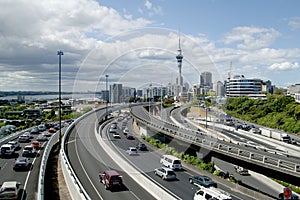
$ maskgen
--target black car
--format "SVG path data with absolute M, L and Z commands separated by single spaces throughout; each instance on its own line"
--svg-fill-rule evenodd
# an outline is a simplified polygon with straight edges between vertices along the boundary
M 143 151 L 147 151 L 147 146 L 143 143 L 139 143 L 137 147 L 135 147 L 139 150 Z

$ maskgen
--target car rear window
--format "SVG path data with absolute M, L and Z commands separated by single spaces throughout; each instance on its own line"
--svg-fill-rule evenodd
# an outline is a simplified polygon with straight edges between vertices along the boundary
M 115 181 L 119 181 L 120 179 L 120 177 L 118 176 L 113 176 L 112 175 L 111 180 Z
M 174 160 L 174 164 L 181 164 L 181 161 L 179 160 Z

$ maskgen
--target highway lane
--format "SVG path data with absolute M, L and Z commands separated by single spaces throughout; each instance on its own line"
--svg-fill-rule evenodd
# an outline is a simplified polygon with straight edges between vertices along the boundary
M 104 150 L 99 144 L 95 136 L 95 123 L 100 113 L 105 113 L 105 109 L 96 114 L 92 114 L 84 118 L 76 124 L 71 133 L 68 139 L 68 143 L 66 145 L 66 152 L 68 156 L 73 169 L 87 192 L 93 200 L 96 199 L 154 199 L 147 191 L 147 189 L 145 189 L 136 183 L 131 177 L 121 170 L 119 166 L 106 154 Z M 106 169 L 112 169 L 118 171 L 122 176 L 123 181 L 125 186 L 121 191 L 115 191 L 105 190 L 104 185 L 100 183 L 98 175 L 100 171 L 108 170 Z
M 118 127 L 118 131 L 121 137 L 120 139 L 114 139 L 111 133 L 108 133 L 107 138 L 113 143 L 112 147 L 117 149 L 124 158 L 129 162 L 148 175 L 152 180 L 166 188 L 174 193 L 181 199 L 193 199 L 193 197 L 198 188 L 196 186 L 189 183 L 188 178 L 193 175 L 200 175 L 199 172 L 197 173 L 188 169 L 181 171 L 176 171 L 176 173 L 178 180 L 172 181 L 165 181 L 160 178 L 154 174 L 154 169 L 162 166 L 159 162 L 161 154 L 163 153 L 159 150 L 155 150 L 148 145 L 149 151 L 139 151 L 139 155 L 131 156 L 125 151 L 130 147 L 135 147 L 138 143 L 144 141 L 140 141 L 138 137 L 135 138 L 135 140 L 128 140 L 122 132 L 120 124 Z M 237 192 L 233 191 L 225 186 L 219 184 L 219 187 L 234 195 L 233 196 L 233 199 L 252 199 L 252 198 Z M 131 126 L 132 122 L 128 121 L 128 126 L 131 133 L 133 133 Z
M 34 158 L 30 158 L 30 162 L 32 163 L 32 166 L 30 170 L 26 171 L 14 171 L 13 168 L 13 164 L 15 160 L 15 158 L 1 158 L 0 161 L 0 180 L 1 184 L 5 181 L 17 181 L 21 183 L 22 192 L 23 198 L 19 198 L 22 199 L 36 199 L 36 195 L 38 186 L 38 181 L 41 158 L 43 154 L 44 148 L 42 148 L 42 149 L 38 151 L 38 155 Z M 28 142 L 24 143 L 20 143 L 20 149 L 16 151 L 16 157 L 20 157 L 22 154 L 23 147 L 28 144 L 35 139 L 36 135 L 31 135 L 34 137 Z M 44 147 L 45 146 L 47 142 L 42 142 L 42 147 Z
M 172 129 L 175 131 L 189 135 L 193 137 L 197 137 L 200 139 L 204 139 L 208 141 L 210 140 L 214 143 L 217 144 L 228 145 L 228 143 L 220 140 L 218 140 L 215 138 L 211 138 L 207 136 L 198 134 L 193 130 L 183 128 L 170 124 L 172 123 L 164 122 L 160 121 L 159 119 L 150 115 L 149 114 L 144 108 L 140 107 L 132 107 L 132 112 L 136 114 L 141 118 L 145 119 L 147 121 L 152 122 L 156 124 L 160 124 L 163 127 L 168 129 Z M 249 146 L 245 146 L 236 144 L 230 143 L 230 146 L 234 147 L 234 148 L 252 152 L 255 154 L 262 156 L 267 156 L 272 157 L 276 159 L 280 159 L 284 161 L 296 163 L 300 162 L 298 158 L 290 157 L 283 156 L 278 154 L 275 154 L 258 149 Z

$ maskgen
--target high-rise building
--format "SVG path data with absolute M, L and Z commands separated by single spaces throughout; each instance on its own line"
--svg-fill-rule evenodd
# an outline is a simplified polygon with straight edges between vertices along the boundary
M 110 102 L 113 103 L 121 103 L 123 99 L 122 98 L 122 84 L 112 84 L 114 85 L 110 85 Z
M 106 101 L 104 102 L 109 102 L 109 91 L 107 90 L 102 90 L 101 92 L 102 96 L 102 100 Z
M 225 95 L 225 88 L 224 84 L 220 81 L 217 82 L 216 91 L 216 95 L 220 97 L 224 97 Z
M 208 89 L 209 90 L 213 88 L 212 77 L 212 73 L 210 72 L 202 72 L 200 76 L 200 85 Z

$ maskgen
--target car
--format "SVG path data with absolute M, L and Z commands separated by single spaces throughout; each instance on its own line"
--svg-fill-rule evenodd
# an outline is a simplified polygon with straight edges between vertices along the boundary
M 164 180 L 173 180 L 177 179 L 175 172 L 171 169 L 164 167 L 159 167 L 161 168 L 156 168 L 154 172 L 155 174 L 159 176 Z
M 23 157 L 35 157 L 37 155 L 37 151 L 36 151 L 35 147 L 34 147 L 30 145 L 25 145 L 27 146 L 24 146 L 22 154 Z
M 143 143 L 139 143 L 136 148 L 139 150 L 143 151 L 147 151 L 147 146 Z
M 42 134 L 47 137 L 49 137 L 53 135 L 48 131 L 44 131 Z
M 38 130 L 41 132 L 46 131 L 46 126 L 44 124 L 40 124 L 39 126 L 38 124 Z
M 239 173 L 241 175 L 246 176 L 250 175 L 248 169 L 244 168 L 240 166 L 235 165 L 234 167 L 237 173 Z
M 14 156 L 15 152 L 15 149 L 13 145 L 9 144 L 5 144 L 1 146 L 0 149 L 0 156 L 4 158 L 4 157 L 7 158 L 5 157 L 10 157 Z
M 113 133 L 113 137 L 116 138 L 120 138 L 120 137 L 119 133 L 115 133 L 117 132 Z
M 138 153 L 137 149 L 134 147 L 129 147 L 126 152 L 130 155 L 137 155 Z
M 212 179 L 207 176 L 191 176 L 190 178 L 189 176 L 189 181 L 190 183 L 198 186 L 202 186 L 207 188 L 210 187 L 216 187 L 217 189 L 217 182 L 216 184 L 213 180 L 212 182 Z
M 110 131 L 108 132 L 112 134 L 117 132 L 117 129 L 110 128 L 109 130 Z
M 107 190 L 109 189 L 122 188 L 123 184 L 122 177 L 119 173 L 114 170 L 107 170 L 99 173 L 100 182 L 102 182 Z
M 38 141 L 47 141 L 48 140 L 46 136 L 42 134 L 39 134 L 36 139 Z
M 49 128 L 48 132 L 51 133 L 55 133 L 56 131 L 57 130 L 53 127 Z
M 112 123 L 111 127 L 109 128 L 113 129 L 117 129 L 117 123 Z
M 29 170 L 31 166 L 31 163 L 30 163 L 28 158 L 26 157 L 20 157 L 16 159 L 13 165 L 13 170 L 17 171 L 20 170 Z
M 24 142 L 25 143 L 30 141 L 30 136 L 27 134 L 23 134 L 19 136 L 18 139 L 19 142 Z
M 35 128 L 31 129 L 30 133 L 33 134 L 39 134 L 40 131 L 39 131 L 38 127 L 33 127 Z
M 21 183 L 16 181 L 5 181 L 7 182 L 3 182 L 1 187 L 0 190 L 0 199 L 4 199 L 15 200 L 19 199 L 20 193 L 20 187 Z
M 219 200 L 232 200 L 232 199 L 230 194 L 218 188 L 211 187 L 209 188 L 202 187 L 197 191 L 196 192 L 194 196 L 194 200 L 204 200 L 208 199 Z
M 16 151 L 20 149 L 20 145 L 18 141 L 10 141 L 6 144 L 9 144 L 13 146 L 15 152 Z
M 41 145 L 39 141 L 34 141 L 31 143 L 31 147 L 32 145 L 35 149 L 39 150 L 37 149 L 41 149 Z
M 293 144 L 297 145 L 297 141 L 293 138 L 291 138 L 290 143 Z
M 124 136 L 125 135 L 128 135 L 129 134 L 129 130 L 126 126 L 123 131 Z
M 134 140 L 134 139 L 133 135 L 129 134 L 125 136 L 127 137 L 126 138 L 130 140 Z

